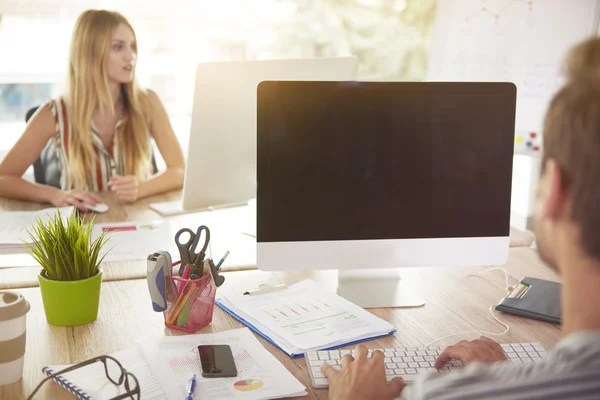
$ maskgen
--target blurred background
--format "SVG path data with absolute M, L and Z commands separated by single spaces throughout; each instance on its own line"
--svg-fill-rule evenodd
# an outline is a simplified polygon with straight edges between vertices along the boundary
M 196 64 L 205 61 L 255 60 L 355 55 L 360 59 L 358 79 L 380 80 L 417 81 L 425 79 L 430 41 L 437 0 L 128 0 L 0 0 L 0 160 L 22 133 L 25 126 L 24 115 L 31 106 L 44 103 L 48 98 L 60 95 L 64 89 L 69 46 L 74 23 L 80 12 L 90 8 L 115 10 L 124 14 L 132 23 L 138 39 L 138 58 L 137 77 L 140 84 L 157 92 L 166 106 L 174 128 L 187 156 Z

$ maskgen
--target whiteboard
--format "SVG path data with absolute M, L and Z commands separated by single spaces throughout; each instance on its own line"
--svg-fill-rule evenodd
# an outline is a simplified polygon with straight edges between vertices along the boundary
M 549 102 L 564 80 L 560 71 L 565 54 L 572 46 L 597 33 L 600 0 L 438 0 L 427 75 L 427 80 L 438 81 L 509 81 L 517 85 L 516 133 L 542 132 L 543 118 Z

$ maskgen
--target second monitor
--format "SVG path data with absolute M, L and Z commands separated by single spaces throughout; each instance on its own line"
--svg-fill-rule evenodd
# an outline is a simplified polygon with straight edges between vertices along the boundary
M 331 58 L 299 59 L 202 63 L 197 67 L 188 157 L 186 164 L 185 180 L 183 194 L 183 210 L 190 210 L 231 205 L 245 202 L 256 197 L 256 87 L 262 80 L 319 80 L 330 81 L 354 79 L 359 61 L 356 57 Z

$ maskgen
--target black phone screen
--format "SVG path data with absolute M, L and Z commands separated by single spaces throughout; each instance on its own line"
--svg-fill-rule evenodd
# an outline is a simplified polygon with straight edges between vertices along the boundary
M 205 377 L 230 377 L 237 376 L 237 370 L 231 349 L 229 345 L 199 345 L 198 350 L 202 367 L 202 375 Z

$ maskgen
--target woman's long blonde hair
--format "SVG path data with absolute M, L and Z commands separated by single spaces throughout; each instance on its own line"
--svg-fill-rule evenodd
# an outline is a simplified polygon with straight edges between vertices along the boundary
M 115 31 L 120 24 L 125 24 L 132 30 L 135 40 L 135 33 L 131 25 L 124 16 L 117 12 L 102 10 L 87 10 L 80 15 L 76 22 L 71 43 L 69 69 L 68 109 L 72 132 L 69 142 L 69 167 L 71 176 L 72 188 L 85 188 L 90 186 L 91 176 L 88 172 L 96 161 L 97 156 L 92 142 L 91 125 L 93 112 L 97 109 L 114 111 L 115 100 L 112 96 L 108 79 L 106 61 L 111 49 L 111 44 Z M 150 153 L 147 96 L 137 85 L 134 78 L 130 83 L 120 85 L 123 105 L 123 122 L 115 137 L 124 156 L 125 174 L 142 178 L 148 169 Z

